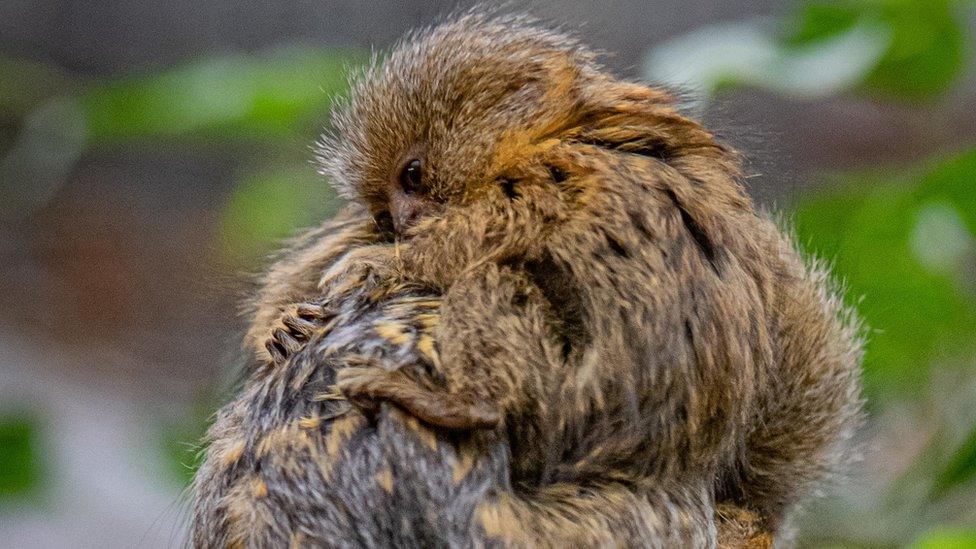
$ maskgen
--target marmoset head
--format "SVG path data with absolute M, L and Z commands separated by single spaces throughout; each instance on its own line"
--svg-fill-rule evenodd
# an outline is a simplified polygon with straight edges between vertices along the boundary
M 668 94 L 645 86 L 619 81 L 602 70 L 594 53 L 569 36 L 538 27 L 530 18 L 519 16 L 495 16 L 474 12 L 425 32 L 414 34 L 398 45 L 385 61 L 373 65 L 355 85 L 348 103 L 334 115 L 336 133 L 322 140 L 319 156 L 325 172 L 345 197 L 364 203 L 380 225 L 399 234 L 426 215 L 448 206 L 504 191 L 507 170 L 533 162 L 555 144 L 572 140 L 650 155 L 667 155 L 669 143 L 687 147 L 706 141 L 714 146 L 708 133 L 688 134 L 699 127 L 676 114 Z

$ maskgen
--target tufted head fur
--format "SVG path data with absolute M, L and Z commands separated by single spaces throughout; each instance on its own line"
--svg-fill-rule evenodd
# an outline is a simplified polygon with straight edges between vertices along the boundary
M 518 173 L 532 168 L 546 151 L 564 142 L 593 143 L 656 157 L 676 157 L 691 153 L 725 159 L 724 167 L 735 171 L 734 156 L 698 126 L 675 111 L 673 97 L 662 91 L 618 80 L 600 67 L 595 54 L 569 35 L 547 30 L 527 16 L 494 16 L 476 10 L 427 31 L 410 34 L 385 61 L 375 63 L 355 82 L 349 103 L 334 113 L 335 133 L 322 139 L 318 156 L 324 171 L 344 196 L 363 203 L 382 227 L 402 233 L 423 213 L 436 212 L 446 205 L 461 204 L 497 194 L 498 189 L 510 195 Z M 404 173 L 416 160 L 422 173 L 413 185 Z

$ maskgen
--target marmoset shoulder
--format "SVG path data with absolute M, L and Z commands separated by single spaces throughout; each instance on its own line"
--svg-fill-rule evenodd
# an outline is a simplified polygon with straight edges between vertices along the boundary
M 640 501 L 640 521 L 650 539 L 714 542 L 716 506 L 731 505 L 756 514 L 765 530 L 781 538 L 793 508 L 846 458 L 845 446 L 859 420 L 859 344 L 854 321 L 830 290 L 825 271 L 805 263 L 789 237 L 754 207 L 742 188 L 737 154 L 679 111 L 671 94 L 614 77 L 600 66 L 594 54 L 570 37 L 542 29 L 528 19 L 473 13 L 409 38 L 361 78 L 319 152 L 326 173 L 353 204 L 327 233 L 310 233 L 268 273 L 247 339 L 267 365 L 254 371 L 254 381 L 288 369 L 292 358 L 329 327 L 337 311 L 383 302 L 410 288 L 438 300 L 435 323 L 422 348 L 426 366 L 389 358 L 361 360 L 358 353 L 320 346 L 322 368 L 334 367 L 337 393 L 364 411 L 391 402 L 437 429 L 504 433 L 513 480 L 524 493 L 571 486 L 620 505 L 602 505 L 603 517 L 629 514 Z M 397 323 L 378 324 L 370 334 L 396 344 L 414 333 Z

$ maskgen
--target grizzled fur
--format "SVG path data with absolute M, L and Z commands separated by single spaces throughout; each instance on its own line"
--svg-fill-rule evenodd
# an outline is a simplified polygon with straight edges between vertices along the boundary
M 427 500 L 397 499 L 396 513 L 416 513 L 438 527 L 443 543 L 555 544 L 580 538 L 595 543 L 709 546 L 750 537 L 750 516 L 779 538 L 794 506 L 844 460 L 844 445 L 859 421 L 859 344 L 847 313 L 828 289 L 823 270 L 805 265 L 788 237 L 756 211 L 740 185 L 736 154 L 677 111 L 669 94 L 609 76 L 587 50 L 566 36 L 541 30 L 525 19 L 474 13 L 409 39 L 359 82 L 346 109 L 337 115 L 337 134 L 322 143 L 324 169 L 355 204 L 328 226 L 307 236 L 268 273 L 247 340 L 268 366 L 255 369 L 241 397 L 226 407 L 212 432 L 214 444 L 198 480 L 196 539 L 199 545 L 237 541 L 259 544 L 296 533 L 341 545 L 358 543 L 350 532 L 328 531 L 358 513 L 352 507 L 378 498 L 309 468 L 334 461 L 345 438 L 372 437 L 348 447 L 375 460 L 370 464 L 339 459 L 350 480 L 406 458 L 421 439 L 403 429 L 415 416 L 436 427 L 430 454 L 403 478 Z M 408 225 L 395 212 L 405 163 L 422 158 L 424 215 Z M 473 460 L 487 480 L 436 489 L 451 463 Z M 348 408 L 339 418 L 306 387 L 310 382 Z M 285 481 L 305 474 L 318 477 L 284 488 Z M 407 545 L 435 538 L 387 538 Z M 433 517 L 445 512 L 459 531 Z M 462 450 L 457 441 L 477 440 L 473 450 Z M 294 526 L 314 515 L 319 526 Z M 394 415 L 391 402 L 412 415 Z M 303 419 L 320 430 L 301 430 Z
M 504 433 L 485 430 L 458 434 L 435 430 L 385 403 L 376 414 L 365 415 L 334 393 L 336 368 L 377 361 L 403 368 L 433 368 L 438 358 L 427 346 L 439 323 L 437 296 L 406 285 L 377 301 L 360 287 L 347 295 L 341 307 L 324 313 L 316 302 L 299 306 L 301 316 L 318 319 L 305 325 L 308 341 L 281 366 L 257 368 L 240 395 L 220 412 L 211 432 L 213 442 L 197 478 L 192 541 L 199 547 L 369 547 L 634 546 L 707 546 L 711 537 L 694 537 L 688 525 L 705 519 L 684 513 L 685 501 L 709 499 L 710 495 L 676 487 L 666 495 L 676 503 L 663 517 L 628 485 L 611 481 L 579 485 L 555 482 L 531 488 L 510 478 L 510 451 Z M 769 545 L 756 517 L 740 510 L 714 515 L 729 547 Z M 647 493 L 666 492 L 659 486 L 643 486 Z

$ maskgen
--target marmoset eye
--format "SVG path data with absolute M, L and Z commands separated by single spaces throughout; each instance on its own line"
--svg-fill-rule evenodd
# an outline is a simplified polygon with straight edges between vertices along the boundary
M 400 175 L 400 182 L 404 191 L 410 193 L 421 191 L 423 182 L 422 163 L 419 159 L 413 159 L 406 164 Z

